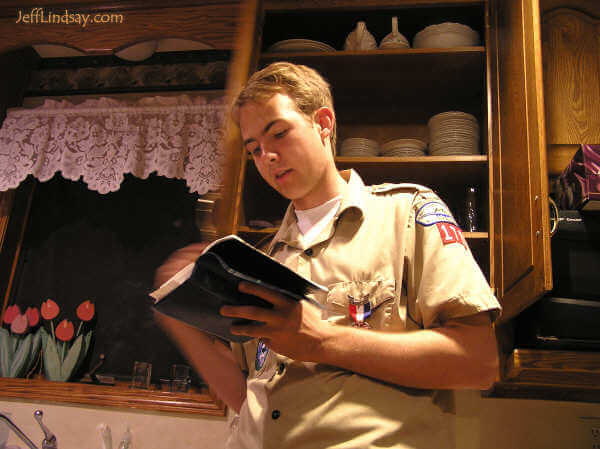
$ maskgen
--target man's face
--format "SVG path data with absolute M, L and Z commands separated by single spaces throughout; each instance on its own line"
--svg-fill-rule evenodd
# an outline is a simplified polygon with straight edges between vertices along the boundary
M 285 197 L 292 200 L 297 209 L 305 209 L 317 206 L 329 198 L 323 198 L 323 185 L 327 171 L 334 167 L 330 151 L 325 145 L 320 126 L 297 110 L 294 103 L 287 95 L 277 94 L 264 103 L 250 102 L 240 108 L 240 128 L 246 150 L 251 154 L 262 177 L 276 190 Z

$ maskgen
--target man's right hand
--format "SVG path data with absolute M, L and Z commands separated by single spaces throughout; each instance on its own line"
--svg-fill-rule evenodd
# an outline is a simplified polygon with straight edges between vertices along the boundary
M 154 288 L 157 288 L 186 266 L 195 261 L 201 255 L 203 251 L 210 242 L 203 242 L 191 244 L 172 253 L 156 271 L 154 281 Z

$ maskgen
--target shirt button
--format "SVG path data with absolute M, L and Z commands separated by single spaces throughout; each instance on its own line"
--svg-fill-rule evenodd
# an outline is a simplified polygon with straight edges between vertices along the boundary
M 311 248 L 309 248 L 304 251 L 305 255 L 309 256 L 309 257 L 313 255 L 313 249 Z
M 277 410 L 273 410 L 272 415 L 272 419 L 275 420 L 279 418 L 281 414 L 279 410 L 275 409 Z
M 278 367 L 278 374 L 280 374 L 280 375 L 284 372 L 285 368 L 285 364 L 284 363 L 280 363 Z

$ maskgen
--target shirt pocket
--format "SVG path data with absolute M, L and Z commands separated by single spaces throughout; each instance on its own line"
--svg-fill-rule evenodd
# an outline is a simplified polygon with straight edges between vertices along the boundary
M 391 317 L 395 296 L 396 284 L 394 280 L 377 280 L 375 281 L 347 281 L 330 285 L 326 303 L 326 318 L 331 324 L 346 325 L 351 325 L 355 323 L 356 319 L 360 320 L 362 316 L 367 315 L 364 320 L 370 327 L 384 330 L 385 324 Z M 352 317 L 350 308 L 352 304 L 359 306 L 359 312 L 356 318 Z

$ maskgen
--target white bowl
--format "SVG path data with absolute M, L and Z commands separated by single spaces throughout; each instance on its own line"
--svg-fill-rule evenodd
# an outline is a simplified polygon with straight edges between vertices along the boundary
M 479 44 L 479 34 L 474 30 L 466 25 L 450 22 L 433 25 L 427 27 L 416 34 L 413 43 L 413 48 L 446 48 L 464 46 L 474 46 Z

